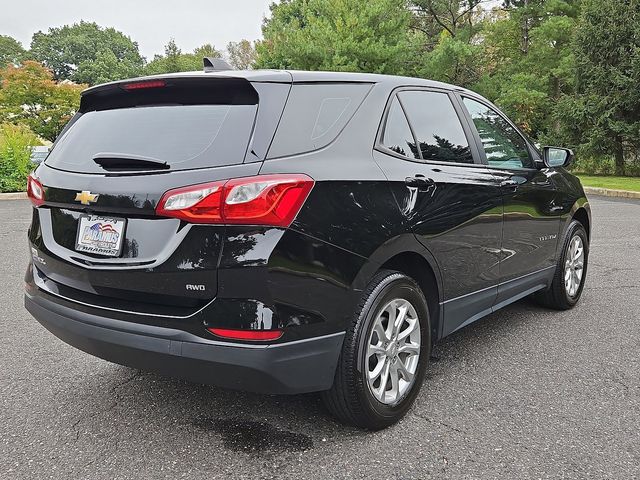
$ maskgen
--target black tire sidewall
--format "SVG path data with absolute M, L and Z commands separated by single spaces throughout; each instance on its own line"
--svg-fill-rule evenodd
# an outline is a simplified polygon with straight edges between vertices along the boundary
M 381 288 L 372 292 L 372 296 L 366 304 L 361 313 L 364 317 L 364 321 L 358 333 L 358 370 L 357 374 L 358 392 L 363 407 L 368 415 L 379 419 L 380 423 L 384 425 L 394 423 L 408 411 L 420 390 L 429 360 L 431 347 L 429 311 L 423 294 L 413 280 L 401 274 L 392 274 L 380 282 Z M 374 322 L 381 308 L 395 298 L 403 298 L 407 300 L 413 305 L 420 320 L 421 336 L 421 348 L 419 361 L 414 383 L 409 391 L 401 401 L 393 406 L 386 405 L 378 401 L 373 395 L 369 388 L 367 380 L 366 355 L 367 344 Z

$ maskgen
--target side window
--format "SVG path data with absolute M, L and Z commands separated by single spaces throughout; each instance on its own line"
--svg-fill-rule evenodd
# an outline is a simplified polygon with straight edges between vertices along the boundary
M 477 101 L 467 98 L 463 98 L 463 102 L 469 113 L 479 134 L 489 165 L 504 168 L 533 168 L 533 162 L 531 158 L 525 141 L 515 128 L 510 125 L 504 118 L 491 108 Z
M 278 127 L 268 153 L 268 158 L 274 158 L 298 154 L 313 151 L 324 147 L 333 141 L 347 124 L 358 108 L 371 88 L 371 84 L 366 83 L 343 84 L 339 83 L 333 84 L 311 83 L 313 84 L 293 84 Z
M 398 94 L 417 139 L 423 160 L 433 161 L 463 163 L 474 163 L 469 144 L 458 116 L 448 95 L 444 93 L 424 91 L 403 91 Z
M 413 135 L 398 99 L 394 97 L 385 123 L 382 143 L 387 148 L 401 155 L 416 159 L 420 158 Z

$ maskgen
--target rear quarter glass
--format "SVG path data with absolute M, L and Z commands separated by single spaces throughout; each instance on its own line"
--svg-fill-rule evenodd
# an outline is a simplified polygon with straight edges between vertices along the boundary
M 356 111 L 372 87 L 370 83 L 312 83 L 293 85 L 274 139 L 268 153 L 267 159 L 283 157 L 313 151 L 324 147 L 333 141 L 345 126 Z

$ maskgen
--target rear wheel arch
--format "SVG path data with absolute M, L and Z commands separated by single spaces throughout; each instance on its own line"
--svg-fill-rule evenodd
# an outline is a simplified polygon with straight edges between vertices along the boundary
M 402 273 L 414 279 L 420 287 L 428 303 L 432 331 L 431 335 L 432 341 L 439 339 L 441 321 L 442 283 L 441 272 L 435 259 L 427 249 L 422 246 L 412 234 L 406 234 L 395 238 L 387 242 L 371 255 L 368 262 L 363 266 L 353 283 L 352 287 L 355 292 L 360 292 L 364 290 L 375 275 L 381 270 L 394 270 Z
M 414 252 L 403 252 L 393 257 L 384 263 L 379 270 L 393 270 L 398 271 L 414 279 L 420 287 L 427 302 L 431 323 L 431 334 L 432 342 L 439 338 L 440 316 L 440 289 L 436 275 L 430 263 L 421 254 Z

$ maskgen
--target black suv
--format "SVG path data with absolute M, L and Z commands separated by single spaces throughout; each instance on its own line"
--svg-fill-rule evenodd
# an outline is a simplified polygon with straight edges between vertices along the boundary
M 569 150 L 547 147 L 539 151 L 493 104 L 469 90 L 421 79 L 367 74 L 285 71 L 185 73 L 114 82 L 85 90 L 78 114 L 69 122 L 46 159 L 29 178 L 28 193 L 34 207 L 29 237 L 32 260 L 26 275 L 26 309 L 53 334 L 81 350 L 113 362 L 224 387 L 279 394 L 321 391 L 329 410 L 344 421 L 374 430 L 388 426 L 405 414 L 420 390 L 433 342 L 506 305 L 531 294 L 550 307 L 567 310 L 578 301 L 585 281 L 591 220 L 589 204 L 578 179 L 564 169 L 573 156 Z

